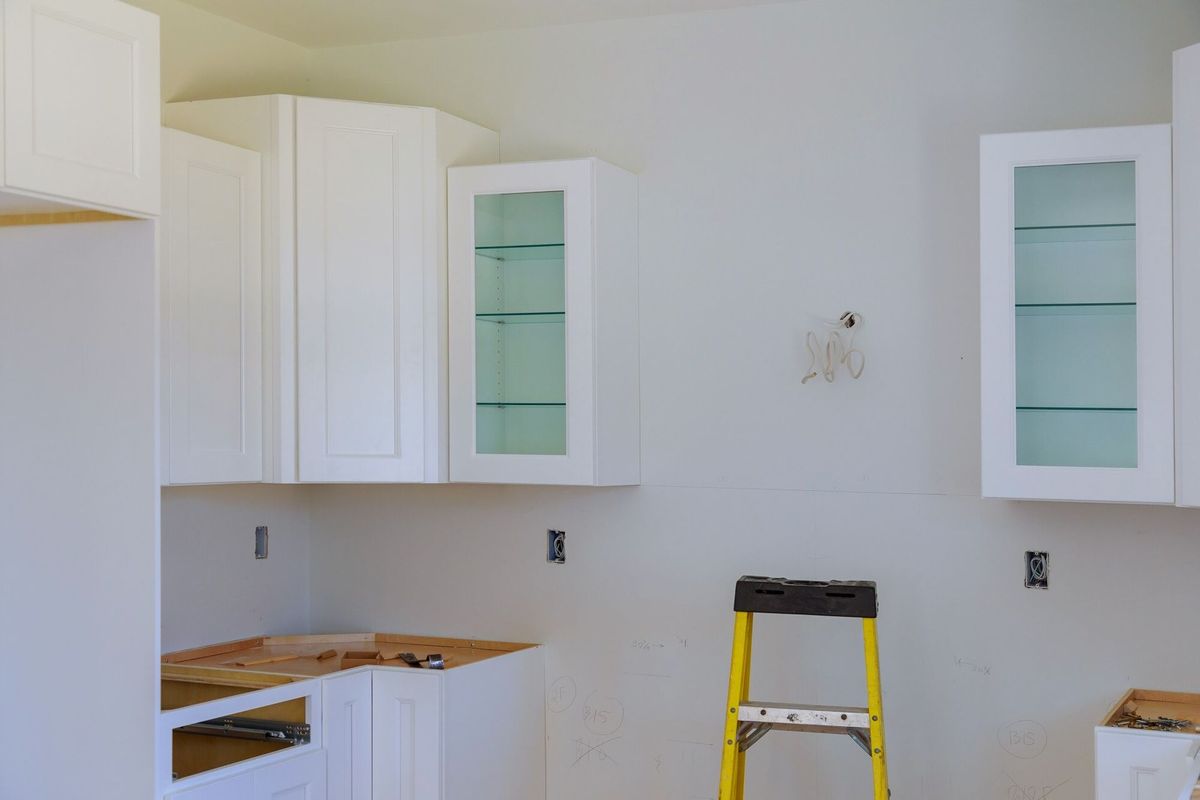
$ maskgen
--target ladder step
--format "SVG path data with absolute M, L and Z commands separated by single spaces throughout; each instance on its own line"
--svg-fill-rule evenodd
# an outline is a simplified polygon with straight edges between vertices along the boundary
M 852 729 L 870 731 L 869 709 L 861 707 L 843 707 L 761 702 L 752 701 L 740 704 L 737 719 L 741 722 L 764 724 L 783 730 L 847 734 Z

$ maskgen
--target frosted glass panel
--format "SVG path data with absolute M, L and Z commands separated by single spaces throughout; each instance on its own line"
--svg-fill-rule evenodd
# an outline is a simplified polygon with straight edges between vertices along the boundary
M 1137 467 L 1137 350 L 1135 172 L 1134 162 L 1018 167 L 1015 172 L 1014 246 L 1016 451 L 1017 463 L 1030 466 Z
M 1052 306 L 1017 309 L 1016 324 L 1016 398 L 1018 407 L 1069 407 L 1136 408 L 1136 372 L 1136 310 L 1134 306 Z
M 1120 467 L 1133 468 L 1137 466 L 1137 411 L 1017 410 L 1017 464 L 1061 467 L 1069 456 L 1069 466 L 1090 467 Z
M 562 191 L 477 196 L 475 200 L 476 378 L 476 452 L 495 454 L 539 454 L 562 455 L 566 453 L 566 351 L 564 197 Z

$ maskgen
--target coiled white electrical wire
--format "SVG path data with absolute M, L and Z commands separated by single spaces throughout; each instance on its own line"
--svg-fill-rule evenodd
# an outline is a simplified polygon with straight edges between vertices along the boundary
M 854 346 L 856 336 L 863 323 L 863 316 L 856 312 L 846 311 L 836 320 L 821 320 L 822 324 L 829 329 L 825 334 L 824 340 L 815 332 L 811 330 L 806 334 L 805 342 L 810 355 L 810 362 L 806 374 L 802 379 L 802 384 L 806 384 L 820 374 L 829 383 L 834 382 L 839 365 L 845 367 L 852 379 L 860 378 L 865 367 L 865 354 Z

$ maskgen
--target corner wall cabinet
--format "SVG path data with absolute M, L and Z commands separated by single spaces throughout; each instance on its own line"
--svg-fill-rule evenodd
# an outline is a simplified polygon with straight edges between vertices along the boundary
M 598 485 L 639 483 L 637 177 L 597 159 L 459 167 L 450 170 L 450 473 L 451 481 Z
M 257 482 L 263 479 L 262 379 L 261 202 L 260 156 L 252 151 L 170 129 L 163 129 L 165 203 L 159 237 L 162 302 L 163 401 L 161 405 L 164 482 L 171 483 Z
M 156 15 L 115 0 L 0 0 L 0 47 L 3 111 L 0 115 L 0 217 L 37 217 L 85 207 L 126 216 L 147 217 L 158 215 L 160 203 L 159 122 L 161 104 L 159 82 L 159 21 Z
M 491 163 L 499 158 L 496 133 L 431 109 L 277 95 L 168 104 L 165 119 L 173 127 L 261 152 L 263 161 L 264 480 L 271 482 L 435 482 L 446 480 L 446 266 L 445 171 L 449 165 Z M 244 480 L 231 470 L 223 482 Z
M 1163 125 L 986 136 L 981 139 L 982 478 L 984 496 L 1010 498 L 1168 503 L 1174 502 L 1172 332 L 1171 128 Z

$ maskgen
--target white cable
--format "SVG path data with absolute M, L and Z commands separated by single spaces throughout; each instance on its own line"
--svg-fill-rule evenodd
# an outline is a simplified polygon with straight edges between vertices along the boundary
M 845 367 L 852 379 L 860 378 L 865 368 L 865 354 L 854 346 L 856 336 L 863 323 L 863 316 L 855 312 L 845 312 L 836 320 L 825 319 L 820 321 L 829 330 L 822 343 L 821 337 L 811 330 L 806 334 L 805 340 L 810 356 L 810 362 L 806 374 L 802 379 L 802 384 L 806 384 L 818 375 L 824 377 L 825 381 L 830 383 L 834 382 L 839 364 Z M 843 341 L 843 333 L 846 329 L 850 331 L 847 341 Z

